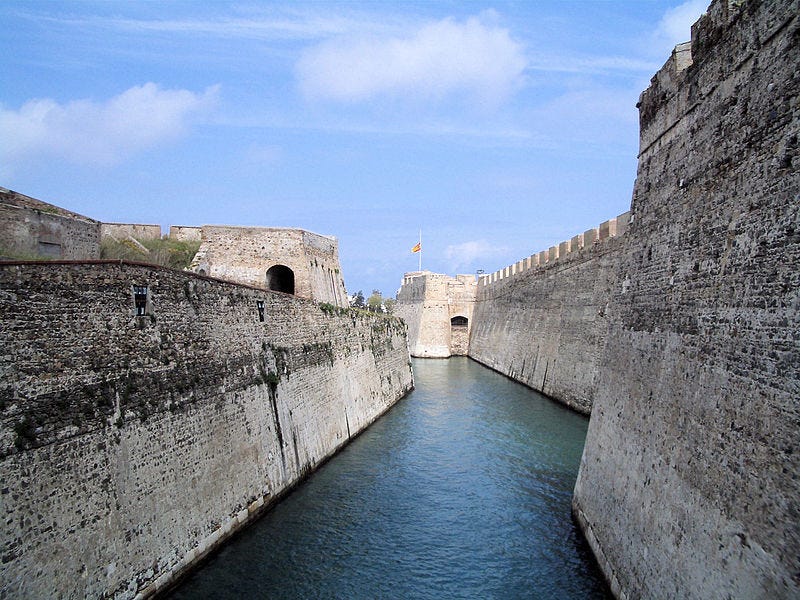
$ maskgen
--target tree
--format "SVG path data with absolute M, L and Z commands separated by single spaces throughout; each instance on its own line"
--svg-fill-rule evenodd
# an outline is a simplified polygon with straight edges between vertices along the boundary
M 393 314 L 396 304 L 396 300 L 393 298 L 386 298 L 384 301 L 384 307 L 387 313 L 389 314 Z
M 365 298 L 362 291 L 360 289 L 351 299 L 350 303 L 351 307 L 360 308 L 365 308 Z
M 367 301 L 367 306 L 370 311 L 378 313 L 383 312 L 383 300 L 381 292 L 378 290 L 374 289 L 371 295 Z

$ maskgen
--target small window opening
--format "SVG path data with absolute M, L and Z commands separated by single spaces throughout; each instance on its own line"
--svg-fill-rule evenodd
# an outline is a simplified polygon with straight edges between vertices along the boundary
M 264 313 L 264 301 L 262 300 L 257 300 L 257 306 L 259 317 L 260 322 L 264 322 L 265 318 Z
M 456 316 L 451 319 L 451 327 L 467 327 L 468 323 L 468 319 L 463 316 Z
M 50 257 L 62 257 L 62 247 L 60 243 L 57 243 L 40 241 L 38 243 L 39 254 L 43 256 Z
M 147 286 L 133 286 L 134 300 L 135 308 L 137 316 L 143 316 L 147 314 L 147 300 L 148 290 Z

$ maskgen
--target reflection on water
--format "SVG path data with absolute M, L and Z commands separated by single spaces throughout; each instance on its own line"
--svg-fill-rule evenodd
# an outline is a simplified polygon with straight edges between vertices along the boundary
M 570 501 L 589 420 L 464 357 L 444 360 L 414 360 L 415 390 L 257 523 L 244 532 L 173 593 L 176 598 L 607 598 L 606 588 L 570 517 Z

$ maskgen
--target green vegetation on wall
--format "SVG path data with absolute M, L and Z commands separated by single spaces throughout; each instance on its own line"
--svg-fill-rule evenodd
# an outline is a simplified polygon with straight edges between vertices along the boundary
M 53 260 L 54 257 L 32 252 L 19 251 L 12 248 L 8 248 L 4 246 L 0 246 L 0 259 L 14 260 L 19 261 L 32 261 Z
M 179 241 L 165 238 L 139 240 L 131 239 L 117 240 L 110 238 L 106 238 L 101 241 L 101 258 L 108 259 L 116 259 L 146 262 L 176 269 L 183 269 L 189 266 L 200 245 L 200 241 Z

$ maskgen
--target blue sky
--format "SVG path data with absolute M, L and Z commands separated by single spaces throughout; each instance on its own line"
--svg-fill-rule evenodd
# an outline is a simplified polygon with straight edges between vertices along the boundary
M 337 237 L 348 292 L 378 290 L 394 296 L 404 272 L 417 269 L 417 256 L 409 252 L 423 229 L 423 268 L 453 274 L 496 270 L 585 230 L 629 209 L 638 149 L 638 96 L 678 42 L 689 40 L 690 26 L 706 8 L 707 0 L 543 1 L 533 2 L 291 2 L 2 2 L 0 8 L 0 185 L 104 221 L 192 225 L 219 224 L 298 227 Z

